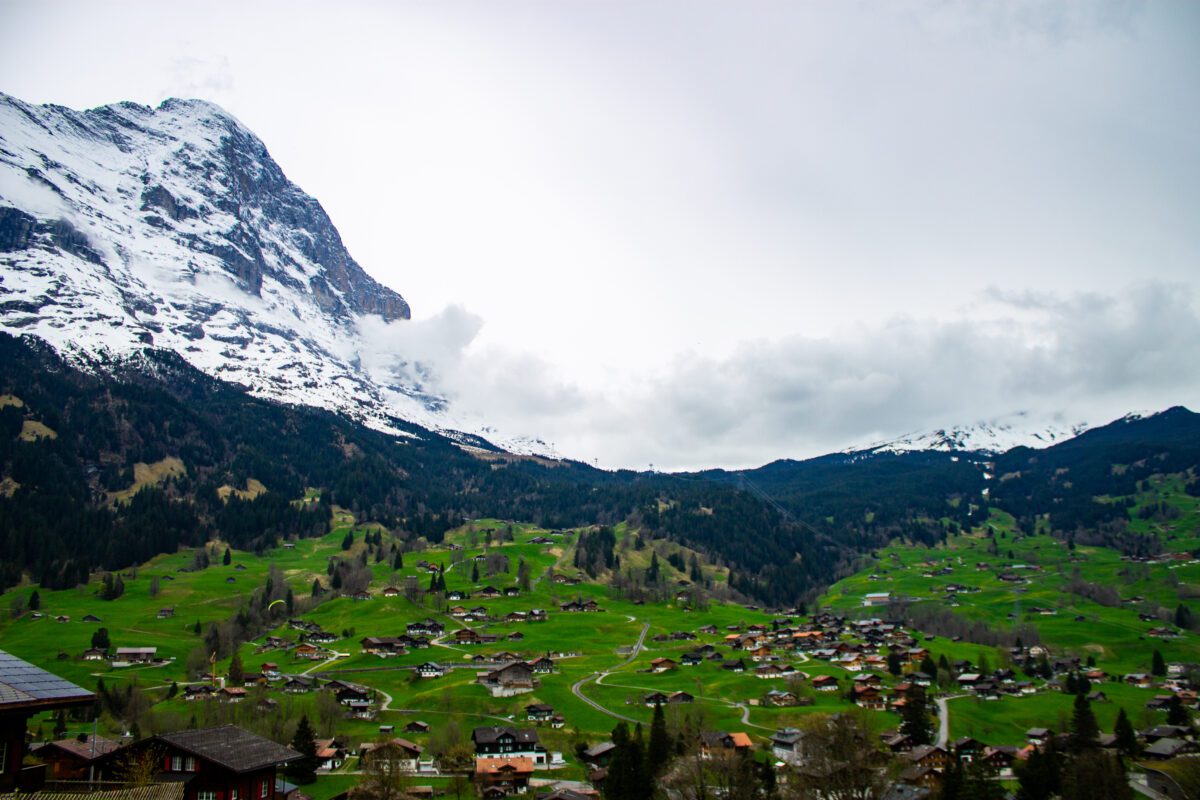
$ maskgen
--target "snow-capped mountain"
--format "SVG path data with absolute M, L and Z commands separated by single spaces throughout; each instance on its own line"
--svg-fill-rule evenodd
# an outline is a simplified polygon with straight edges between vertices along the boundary
M 992 454 L 1002 453 L 1019 446 L 1034 448 L 1048 447 L 1074 437 L 1091 427 L 1085 423 L 1065 424 L 1060 421 L 1035 418 L 1027 413 L 1022 412 L 991 420 L 922 432 L 910 433 L 892 440 L 846 449 L 846 453 L 899 453 L 916 451 L 973 452 Z
M 217 106 L 203 101 L 170 99 L 155 108 L 125 102 L 81 112 L 53 105 L 34 106 L 0 93 L 0 331 L 38 336 L 81 362 L 134 358 L 144 347 L 171 349 L 205 373 L 248 387 L 254 395 L 337 410 L 387 431 L 396 417 L 433 429 L 459 429 L 444 398 L 429 390 L 423 365 L 394 357 L 379 359 L 377 342 L 410 319 L 410 307 L 398 293 L 376 282 L 353 260 L 320 204 L 290 182 L 254 133 Z

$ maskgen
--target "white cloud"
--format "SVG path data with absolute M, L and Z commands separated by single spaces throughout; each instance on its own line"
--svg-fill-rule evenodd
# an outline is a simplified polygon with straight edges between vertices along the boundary
M 1032 418 L 1103 423 L 1130 410 L 1200 402 L 1200 376 L 1186 366 L 1200 363 L 1200 321 L 1194 292 L 1182 286 L 1153 283 L 1129 287 L 1118 294 L 1049 295 L 989 293 L 965 316 L 950 320 L 895 317 L 876 324 L 858 324 L 827 338 L 794 337 L 742 342 L 728 357 L 714 358 L 692 353 L 674 357 L 654 371 L 608 375 L 605 382 L 585 386 L 564 381 L 552 365 L 534 355 L 474 344 L 483 321 L 455 306 L 423 322 L 389 325 L 373 359 L 382 366 L 398 351 L 427 364 L 430 385 L 450 396 L 457 412 L 476 416 L 508 434 L 529 434 L 554 442 L 563 455 L 611 466 L 686 468 L 757 465 L 776 458 L 810 456 L 922 429 L 972 423 L 1030 411 Z

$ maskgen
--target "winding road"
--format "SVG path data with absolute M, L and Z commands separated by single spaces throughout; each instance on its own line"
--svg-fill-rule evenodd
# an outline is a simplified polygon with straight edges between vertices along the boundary
M 949 726 L 949 716 L 948 701 L 959 698 L 969 696 L 969 695 L 960 694 L 947 697 L 940 697 L 935 700 L 938 709 L 939 729 L 936 744 L 943 747 L 947 745 L 950 733 Z
M 947 744 L 949 736 L 949 713 L 946 698 L 937 698 L 935 702 L 938 708 L 939 728 L 936 744 L 943 747 Z
M 612 711 L 592 700 L 582 693 L 581 687 L 589 681 L 596 680 L 598 681 L 613 671 L 629 665 L 636 659 L 642 649 L 650 627 L 649 623 L 644 623 L 642 629 L 630 655 L 623 661 L 607 670 L 600 672 L 595 672 L 581 679 L 571 686 L 571 691 L 575 696 L 599 712 L 619 720 L 636 723 L 640 721 Z

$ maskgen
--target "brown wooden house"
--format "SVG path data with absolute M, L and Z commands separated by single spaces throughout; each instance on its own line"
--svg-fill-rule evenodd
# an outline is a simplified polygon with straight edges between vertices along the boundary
M 69 781 L 86 780 L 97 775 L 92 768 L 99 763 L 103 763 L 107 756 L 122 747 L 121 743 L 100 737 L 85 734 L 78 737 L 65 739 L 47 743 L 35 750 L 35 756 L 47 764 L 46 779 L 54 781 Z
M 204 729 L 187 729 L 157 736 L 134 745 L 157 756 L 160 764 L 160 779 L 172 782 L 181 781 L 186 783 L 185 800 L 276 800 L 276 774 L 278 766 L 301 756 L 296 751 L 232 725 Z
M 522 794 L 528 791 L 529 780 L 535 770 L 533 760 L 527 757 L 480 757 L 476 759 L 475 779 L 480 795 L 485 798 L 503 796 L 511 794 Z

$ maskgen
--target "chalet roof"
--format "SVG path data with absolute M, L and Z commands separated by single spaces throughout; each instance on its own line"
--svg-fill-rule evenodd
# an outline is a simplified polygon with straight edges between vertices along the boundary
M 477 758 L 475 771 L 477 775 L 494 775 L 509 772 L 519 775 L 532 774 L 534 770 L 534 760 L 526 756 L 521 757 L 497 757 L 493 758 L 483 757 Z
M 168 783 L 156 783 L 145 786 L 116 789 L 93 789 L 85 795 L 96 800 L 183 800 L 186 786 L 183 782 L 172 782 Z M 77 791 L 54 791 L 41 790 L 24 794 L 20 795 L 27 800 L 80 800 L 84 795 Z
M 711 748 L 716 747 L 746 748 L 754 746 L 747 734 L 740 732 L 724 733 L 726 732 L 702 732 L 700 735 L 701 740 L 704 745 Z
M 561 788 L 549 793 L 541 793 L 537 794 L 537 800 L 595 800 L 597 794 L 593 793 L 586 793 L 567 788 Z
M 365 743 L 360 746 L 360 754 L 364 749 L 368 752 L 372 752 L 380 750 L 384 748 L 395 748 L 418 756 L 424 752 L 424 747 L 402 738 L 394 738 L 380 744 L 372 743 Z
M 1183 752 L 1195 750 L 1195 744 L 1179 739 L 1169 737 L 1160 739 L 1154 743 L 1146 747 L 1142 754 L 1154 757 L 1171 757 Z
M 473 741 L 477 744 L 489 744 L 497 741 L 506 734 L 512 736 L 517 743 L 538 745 L 539 739 L 537 731 L 533 729 L 517 729 L 507 726 L 488 726 L 475 728 L 472 735 Z
M 159 740 L 238 773 L 246 772 L 280 764 L 301 756 L 296 751 L 232 725 L 203 729 L 187 729 L 157 736 Z
M 105 755 L 122 747 L 122 743 L 101 737 L 88 735 L 84 740 L 74 737 L 47 743 L 37 750 L 42 755 L 48 748 L 59 749 L 86 761 Z
M 30 708 L 47 709 L 84 705 L 95 701 L 95 694 L 4 651 L 0 651 L 0 711 L 26 707 Z
M 778 731 L 772 737 L 773 742 L 788 744 L 794 744 L 804 738 L 805 734 L 803 731 L 792 728 L 786 728 Z

